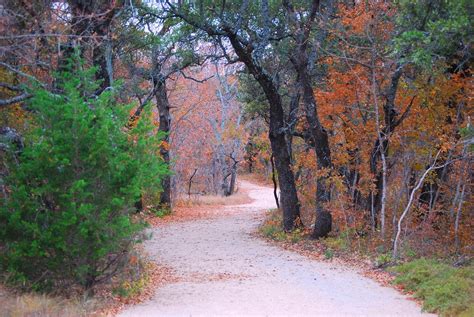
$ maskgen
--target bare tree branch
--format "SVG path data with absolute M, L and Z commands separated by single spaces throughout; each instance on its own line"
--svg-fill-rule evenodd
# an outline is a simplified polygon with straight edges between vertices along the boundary
M 28 99 L 32 97 L 32 95 L 28 93 L 23 93 L 23 94 L 7 99 L 0 99 L 0 106 L 2 107 L 10 105 L 16 103 L 21 102 Z

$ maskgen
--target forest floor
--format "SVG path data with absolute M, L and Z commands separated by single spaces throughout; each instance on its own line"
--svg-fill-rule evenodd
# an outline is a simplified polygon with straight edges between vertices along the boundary
M 150 257 L 160 266 L 169 268 L 173 278 L 166 284 L 159 287 L 148 301 L 124 309 L 119 316 L 225 315 L 365 315 L 375 316 L 388 315 L 409 316 L 422 315 L 420 306 L 414 301 L 392 288 L 383 286 L 352 268 L 339 263 L 314 260 L 294 252 L 280 248 L 259 238 L 255 234 L 267 211 L 275 207 L 272 189 L 246 181 L 240 181 L 240 191 L 247 193 L 252 201 L 244 204 L 203 207 L 196 213 L 190 208 L 181 213 L 165 218 L 151 229 L 153 237 L 145 243 L 145 248 Z

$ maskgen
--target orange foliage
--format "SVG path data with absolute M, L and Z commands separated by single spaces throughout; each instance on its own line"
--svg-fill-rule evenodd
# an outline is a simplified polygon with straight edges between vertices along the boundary
M 375 190 L 374 177 L 369 166 L 374 145 L 377 139 L 372 81 L 372 69 L 374 69 L 378 91 L 377 96 L 382 130 L 384 122 L 384 112 L 385 94 L 389 87 L 397 62 L 386 50 L 384 46 L 393 36 L 393 24 L 390 18 L 396 13 L 389 3 L 374 1 L 362 1 L 350 7 L 340 6 L 339 17 L 344 29 L 330 32 L 330 37 L 339 43 L 338 49 L 345 52 L 342 57 L 330 56 L 322 61 L 327 67 L 325 83 L 314 90 L 322 123 L 329 132 L 332 159 L 334 169 L 330 178 L 333 198 L 329 207 L 333 213 L 336 231 L 367 229 L 370 224 L 368 211 L 363 209 L 363 199 L 370 199 L 369 192 Z M 392 222 L 397 220 L 406 203 L 408 192 L 412 187 L 413 180 L 424 170 L 437 149 L 442 149 L 442 162 L 461 154 L 462 148 L 459 144 L 459 129 L 466 125 L 467 120 L 472 114 L 472 92 L 473 81 L 464 73 L 451 74 L 443 71 L 445 65 L 437 64 L 432 73 L 423 73 L 410 66 L 405 67 L 405 74 L 399 82 L 395 100 L 395 107 L 399 118 L 406 113 L 402 122 L 388 137 L 390 170 L 388 177 L 388 210 L 385 223 L 389 223 L 389 235 L 393 231 Z M 449 214 L 458 180 L 470 177 L 459 162 L 449 166 L 449 174 L 441 181 L 438 174 L 432 173 L 425 183 L 439 185 L 438 203 L 431 207 L 419 200 L 408 220 L 407 234 L 445 243 L 445 239 L 453 240 L 453 213 Z M 318 174 L 314 152 L 295 140 L 294 149 L 295 160 L 294 166 L 305 224 L 311 224 L 314 218 L 315 179 Z M 472 222 L 467 212 L 473 205 L 472 196 L 463 205 L 464 215 L 460 224 L 461 238 L 467 246 L 472 239 Z M 372 44 L 352 44 L 349 39 L 361 40 L 370 35 Z M 306 126 L 300 122 L 297 129 L 302 130 Z M 348 179 L 348 175 L 356 174 L 356 178 Z M 376 57 L 371 53 L 373 49 L 377 52 Z M 440 244 L 432 242 L 431 246 Z

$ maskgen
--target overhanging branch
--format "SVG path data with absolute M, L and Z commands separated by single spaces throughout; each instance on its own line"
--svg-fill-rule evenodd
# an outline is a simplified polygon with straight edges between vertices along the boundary
M 28 93 L 23 93 L 23 94 L 7 99 L 0 99 L 0 106 L 2 107 L 6 106 L 20 102 L 24 101 L 32 97 L 32 95 Z

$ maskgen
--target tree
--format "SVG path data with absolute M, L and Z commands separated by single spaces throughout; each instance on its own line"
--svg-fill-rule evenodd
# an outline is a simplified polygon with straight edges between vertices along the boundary
M 332 167 L 331 156 L 329 144 L 328 134 L 322 125 L 319 117 L 317 103 L 313 90 L 313 85 L 311 75 L 311 65 L 315 63 L 311 60 L 309 52 L 311 48 L 311 37 L 317 13 L 321 14 L 320 1 L 314 0 L 308 8 L 302 9 L 306 14 L 302 12 L 297 12 L 292 1 L 285 0 L 282 4 L 286 7 L 288 23 L 294 31 L 293 42 L 291 46 L 293 52 L 289 58 L 295 69 L 297 76 L 296 80 L 301 91 L 305 108 L 306 119 L 310 136 L 308 139 L 309 143 L 314 146 L 316 154 L 319 172 L 321 176 L 317 177 L 317 187 L 315 200 L 316 208 L 316 219 L 312 238 L 318 238 L 325 237 L 331 231 L 332 223 L 332 217 L 324 205 L 330 201 L 330 189 L 329 178 Z M 328 15 L 332 13 L 333 9 L 331 6 L 325 8 L 323 14 Z M 324 34 L 315 37 L 320 41 L 323 40 Z M 324 33 L 324 30 L 319 30 L 319 33 Z
M 128 251 L 140 238 L 142 224 L 132 219 L 133 204 L 143 190 L 159 191 L 161 178 L 168 173 L 167 167 L 160 158 L 154 155 L 161 139 L 153 132 L 149 111 L 130 132 L 125 129 L 129 117 L 130 105 L 118 104 L 110 90 L 95 97 L 98 85 L 93 79 L 94 71 L 82 71 L 80 64 L 73 73 L 61 73 L 61 96 L 40 88 L 32 92 L 33 96 L 29 104 L 35 115 L 31 130 L 25 134 L 25 145 L 15 160 L 8 160 L 8 175 L 6 179 L 8 194 L 0 209 L 1 267 L 11 273 L 12 282 L 25 282 L 33 288 L 48 289 L 79 284 L 87 290 L 113 276 L 120 267 L 126 263 Z
M 124 8 L 124 1 L 114 1 L 112 2 L 105 0 L 94 1 L 90 0 L 67 0 L 67 4 L 71 15 L 71 32 L 73 36 L 69 37 L 69 41 L 63 47 L 64 51 L 61 64 L 67 64 L 69 59 L 76 49 L 83 48 L 82 57 L 86 56 L 88 50 L 92 51 L 92 65 L 98 67 L 96 74 L 96 78 L 100 83 L 96 93 L 98 94 L 113 85 L 113 51 L 112 34 L 113 24 L 119 12 Z
M 219 69 L 219 65 L 215 63 L 215 76 L 218 80 L 216 92 L 220 106 L 218 113 L 220 117 L 218 121 L 217 118 L 209 118 L 212 127 L 215 135 L 217 146 L 216 155 L 216 159 L 219 178 L 218 191 L 221 195 L 230 196 L 234 192 L 236 184 L 238 160 L 241 150 L 242 136 L 238 136 L 244 132 L 239 130 L 242 119 L 242 109 L 240 105 L 236 105 L 236 98 L 238 81 L 232 74 L 232 70 L 228 67 L 223 71 Z
M 270 3 L 266 0 L 250 4 L 248 0 L 227 5 L 225 2 L 217 4 L 213 2 L 201 1 L 195 6 L 181 3 L 176 4 L 166 1 L 167 8 L 171 15 L 181 19 L 191 26 L 213 38 L 216 43 L 222 50 L 223 57 L 228 58 L 229 62 L 241 61 L 262 88 L 269 104 L 269 137 L 277 171 L 281 196 L 280 205 L 283 212 L 283 225 L 285 230 L 290 231 L 297 225 L 300 214 L 299 205 L 293 172 L 291 168 L 291 159 L 286 138 L 286 132 L 285 116 L 282 98 L 279 92 L 279 85 L 276 79 L 276 73 L 272 73 L 270 68 L 264 66 L 264 60 L 268 58 L 270 52 L 266 51 L 271 40 L 278 40 L 279 36 L 271 26 L 272 19 L 282 19 L 278 3 Z M 236 56 L 231 57 L 228 51 L 230 44 Z M 217 17 L 213 12 L 222 12 Z
M 169 166 L 172 160 L 171 136 L 173 131 L 171 105 L 168 97 L 169 93 L 167 82 L 171 79 L 175 79 L 179 76 L 186 76 L 184 71 L 192 66 L 201 64 L 202 60 L 193 45 L 193 35 L 185 30 L 178 20 L 166 17 L 160 7 L 145 3 L 138 3 L 121 18 L 121 38 L 117 41 L 123 43 L 121 60 L 130 80 L 127 84 L 130 94 L 140 102 L 132 116 L 131 121 L 140 116 L 143 109 L 148 103 L 154 100 L 159 117 L 158 129 L 163 135 L 163 141 L 160 151 L 162 157 Z M 171 174 L 162 178 L 162 190 L 157 208 L 172 208 L 172 189 Z

